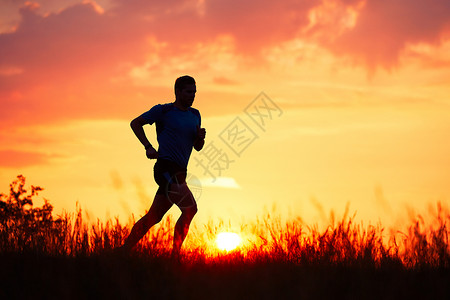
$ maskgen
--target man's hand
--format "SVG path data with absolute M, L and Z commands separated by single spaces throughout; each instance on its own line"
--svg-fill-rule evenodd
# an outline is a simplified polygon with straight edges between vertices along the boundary
M 158 157 L 158 153 L 156 149 L 155 150 L 152 146 L 150 147 L 146 150 L 146 155 L 148 159 L 157 159 Z
M 194 142 L 194 148 L 196 151 L 200 151 L 203 147 L 205 142 L 206 131 L 205 128 L 200 128 L 198 125 L 197 128 L 197 137 L 195 141 Z
M 204 140 L 206 135 L 206 129 L 204 128 L 200 128 L 197 124 L 197 140 Z

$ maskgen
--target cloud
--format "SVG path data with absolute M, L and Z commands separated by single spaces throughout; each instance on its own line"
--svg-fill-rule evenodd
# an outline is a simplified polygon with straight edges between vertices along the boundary
M 243 71 L 249 72 L 271 62 L 265 58 L 267 51 L 294 40 L 300 40 L 307 44 L 315 43 L 337 55 L 348 58 L 373 70 L 379 67 L 390 68 L 397 65 L 404 49 L 412 43 L 439 45 L 449 27 L 450 3 L 446 0 L 436 0 L 431 4 L 417 0 L 367 1 L 347 0 L 278 1 L 206 0 L 172 0 L 168 1 L 114 0 L 102 8 L 93 1 L 49 1 L 28 2 L 18 10 L 20 19 L 12 31 L 0 33 L 0 127 L 55 122 L 74 119 L 113 118 L 129 118 L 133 111 L 142 108 L 142 99 L 167 97 L 171 90 L 166 78 L 180 73 L 213 72 L 212 83 L 225 88 L 232 83 L 228 79 Z M 280 53 L 280 58 L 295 53 Z M 128 101 L 125 108 L 122 101 Z
M 199 52 L 198 46 L 207 47 L 221 36 L 229 36 L 233 41 L 236 52 L 253 58 L 263 54 L 263 50 L 296 38 L 317 39 L 322 45 L 337 54 L 351 57 L 371 68 L 378 66 L 388 67 L 396 64 L 403 49 L 410 43 L 423 42 L 435 44 L 440 42 L 443 33 L 449 27 L 450 3 L 445 0 L 435 0 L 432 5 L 420 0 L 365 1 L 349 0 L 279 1 L 263 0 L 258 2 L 237 0 L 220 1 L 174 0 L 167 1 L 113 0 L 109 9 L 103 9 L 93 2 L 78 3 L 48 14 L 40 14 L 38 6 L 30 2 L 20 9 L 21 20 L 14 32 L 0 35 L 0 71 L 0 76 L 5 73 L 14 74 L 19 70 L 30 80 L 41 82 L 50 80 L 58 82 L 66 78 L 81 77 L 95 78 L 116 72 L 119 64 L 145 64 L 150 53 L 156 53 L 164 60 L 170 57 Z M 149 37 L 165 45 L 163 50 L 154 47 L 156 43 L 149 43 Z
M 0 150 L 0 168 L 19 168 L 40 165 L 44 165 L 48 163 L 53 156 L 46 154 L 37 152 L 33 152 L 10 150 Z
M 115 18 L 103 16 L 93 4 L 88 2 L 71 6 L 58 13 L 54 13 L 44 16 L 38 13 L 34 4 L 28 4 L 20 9 L 22 19 L 15 32 L 0 35 L 0 67 L 17 68 L 24 70 L 24 75 L 34 75 L 33 79 L 39 83 L 51 80 L 58 82 L 63 78 L 78 76 L 92 76 L 91 72 L 95 72 L 104 68 L 110 69 L 113 61 L 122 60 L 133 61 L 126 56 L 128 49 L 137 49 L 136 41 L 140 43 L 141 32 L 137 30 L 123 32 L 115 22 Z
M 128 117 L 127 110 L 131 114 L 147 95 L 157 99 L 165 93 L 164 99 L 171 89 L 172 82 L 163 89 L 159 88 L 155 73 L 159 79 L 164 72 L 172 74 L 194 70 L 227 67 L 232 66 L 233 41 L 223 36 L 207 38 L 195 35 L 180 43 L 183 34 L 177 26 L 183 25 L 181 21 L 173 24 L 173 17 L 182 14 L 180 10 L 155 9 L 154 5 L 146 6 L 146 1 L 116 3 L 114 9 L 103 11 L 91 2 L 79 3 L 48 14 L 40 14 L 38 6 L 32 3 L 28 3 L 20 9 L 21 19 L 14 32 L 0 34 L 0 97 L 2 104 L 0 127 L 33 124 L 47 123 L 76 118 L 78 119 Z M 189 8 L 184 8 L 184 17 L 180 20 L 187 20 Z M 136 74 L 148 74 L 136 83 Z M 124 110 L 123 101 L 128 101 Z M 213 56 L 220 59 L 208 59 Z M 155 64 L 149 63 L 154 58 Z
M 234 36 L 237 40 L 238 50 L 250 55 L 258 55 L 263 48 L 277 44 L 281 42 L 295 38 L 302 27 L 306 26 L 309 22 L 308 17 L 308 13 L 319 1 L 295 1 L 291 0 L 283 1 L 273 1 L 269 0 L 257 1 L 247 1 L 233 0 L 231 1 L 206 1 L 205 12 L 208 24 L 217 32 L 224 33 L 228 33 Z
M 445 39 L 445 35 L 449 33 L 450 25 L 450 2 L 446 0 L 436 0 L 431 3 L 420 0 L 393 0 L 387 1 L 367 0 L 365 1 L 339 1 L 345 5 L 342 16 L 347 15 L 347 20 L 351 19 L 352 22 L 346 24 L 346 29 L 339 32 L 333 30 L 329 31 L 333 36 L 322 30 L 319 39 L 323 45 L 337 54 L 349 57 L 357 63 L 364 64 L 372 71 L 380 66 L 389 69 L 398 65 L 402 53 L 409 44 L 425 43 L 437 46 Z M 331 25 L 337 23 L 332 18 L 331 11 L 324 15 L 334 21 L 326 26 L 332 29 Z M 310 33 L 323 29 L 323 22 Z M 340 27 L 345 27 L 345 22 Z

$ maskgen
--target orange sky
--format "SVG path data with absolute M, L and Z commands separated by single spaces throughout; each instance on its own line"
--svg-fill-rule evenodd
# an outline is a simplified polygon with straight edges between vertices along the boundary
M 415 0 L 316 0 L 304 1 L 180 0 L 160 1 L 120 0 L 86 1 L 16 1 L 0 0 L 0 191 L 7 192 L 9 183 L 19 174 L 26 176 L 29 184 L 40 185 L 46 189 L 40 194 L 55 206 L 55 212 L 73 211 L 77 201 L 95 217 L 139 215 L 149 206 L 156 188 L 152 175 L 153 162 L 147 160 L 141 146 L 129 128 L 129 121 L 155 104 L 173 101 L 173 82 L 179 75 L 190 74 L 196 78 L 198 92 L 194 106 L 200 110 L 207 133 L 207 145 L 232 161 L 213 182 L 197 162 L 207 158 L 206 153 L 194 153 L 189 168 L 200 188 L 198 223 L 213 218 L 237 220 L 258 216 L 275 204 L 283 216 L 299 216 L 308 222 L 320 222 L 331 209 L 342 215 L 347 204 L 363 220 L 396 220 L 412 209 L 422 210 L 430 203 L 450 201 L 450 146 L 450 3 L 446 0 L 423 1 Z M 237 155 L 223 138 L 235 124 L 246 126 L 251 142 Z M 278 109 L 266 112 L 264 127 L 260 127 L 244 112 L 249 105 L 259 103 L 261 95 Z M 155 144 L 154 127 L 146 130 Z

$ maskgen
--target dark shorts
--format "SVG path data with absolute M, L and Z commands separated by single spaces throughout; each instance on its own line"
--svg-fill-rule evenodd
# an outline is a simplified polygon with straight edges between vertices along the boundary
M 186 178 L 187 170 L 181 167 L 177 164 L 171 161 L 164 159 L 157 159 L 157 160 L 154 166 L 154 178 L 159 187 L 156 194 L 163 194 L 167 197 L 170 190 L 170 186 L 172 183 L 181 184 L 186 182 Z

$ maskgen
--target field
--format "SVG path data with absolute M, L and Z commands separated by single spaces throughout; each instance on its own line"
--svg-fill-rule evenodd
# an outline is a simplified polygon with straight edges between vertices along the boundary
M 42 188 L 32 186 L 29 194 L 25 188 L 25 177 L 19 176 L 11 185 L 9 195 L 2 194 L 0 198 L 0 299 L 86 299 L 97 298 L 128 299 L 279 299 L 444 299 L 450 297 L 450 249 L 448 241 L 450 214 L 440 203 L 436 205 L 435 219 L 429 225 L 419 216 L 411 222 L 406 231 L 387 234 L 382 226 L 365 226 L 354 223 L 353 218 L 346 215 L 339 221 L 331 221 L 329 226 L 323 229 L 294 220 L 282 222 L 280 218 L 269 214 L 242 226 L 240 234 L 243 240 L 241 246 L 229 252 L 218 250 L 213 243 L 217 233 L 228 230 L 226 224 L 212 221 L 200 228 L 192 228 L 180 259 L 175 260 L 170 257 L 171 243 L 174 221 L 168 217 L 152 229 L 130 255 L 120 254 L 113 250 L 122 243 L 134 221 L 122 225 L 117 219 L 93 224 L 84 221 L 82 210 L 54 217 L 50 203 L 34 209 L 32 200 Z

